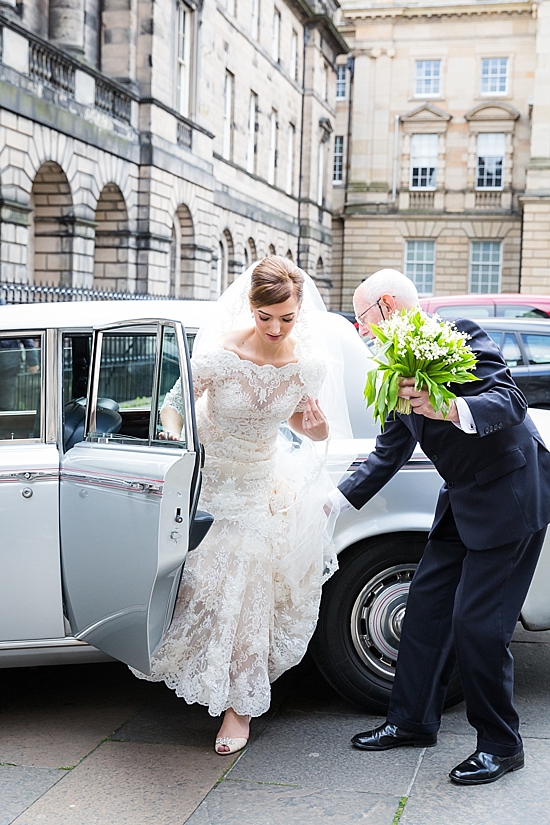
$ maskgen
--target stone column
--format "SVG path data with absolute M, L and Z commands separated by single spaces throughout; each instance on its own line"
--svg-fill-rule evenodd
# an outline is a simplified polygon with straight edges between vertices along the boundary
M 84 0 L 50 0 L 49 9 L 49 38 L 58 46 L 79 54 L 84 54 L 84 35 L 85 5 Z
M 532 117 L 531 156 L 527 171 L 526 188 L 525 195 L 520 198 L 520 203 L 523 209 L 523 232 L 521 278 L 521 291 L 527 293 L 545 293 L 550 291 L 550 47 L 550 0 L 540 0 L 537 13 L 536 62 Z

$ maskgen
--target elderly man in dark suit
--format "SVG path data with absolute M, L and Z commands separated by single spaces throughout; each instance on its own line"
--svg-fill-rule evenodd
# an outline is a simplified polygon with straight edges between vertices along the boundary
M 445 419 L 431 407 L 426 389 L 415 391 L 413 379 L 402 379 L 399 395 L 410 400 L 414 413 L 389 417 L 373 452 L 357 471 L 339 486 L 341 506 L 363 507 L 408 460 L 418 442 L 444 480 L 427 546 L 411 586 L 386 724 L 353 737 L 352 742 L 359 749 L 375 751 L 404 746 L 430 747 L 436 744 L 446 689 L 457 659 L 464 690 L 468 720 L 477 732 L 477 750 L 449 773 L 452 781 L 462 784 L 485 784 L 525 765 L 518 715 L 513 704 L 513 660 L 509 644 L 535 569 L 550 518 L 550 455 L 528 414 L 526 400 L 513 381 L 498 348 L 478 325 L 470 320 L 456 320 L 457 328 L 472 337 L 468 342 L 478 358 L 476 374 L 480 381 L 450 387 L 458 396 Z M 361 284 L 353 296 L 361 334 L 369 335 L 371 323 L 378 323 L 403 307 L 410 308 L 418 302 L 413 282 L 395 270 L 382 270 Z

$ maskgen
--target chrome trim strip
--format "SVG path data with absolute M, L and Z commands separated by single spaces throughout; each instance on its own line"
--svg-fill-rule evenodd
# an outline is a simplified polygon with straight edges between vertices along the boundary
M 163 483 L 153 483 L 147 480 L 127 479 L 121 477 L 93 475 L 67 470 L 62 470 L 61 477 L 63 481 L 69 481 L 119 489 L 135 492 L 152 493 L 162 495 L 163 491 Z
M 0 642 L 0 650 L 27 649 L 35 648 L 58 647 L 78 646 L 87 645 L 87 643 L 71 636 L 72 637 L 54 638 L 48 639 L 4 641 Z
M 411 458 L 400 470 L 434 469 L 433 462 L 426 458 Z M 368 455 L 363 457 L 357 457 L 352 463 L 349 468 L 349 472 L 357 469 L 368 459 Z
M 61 401 L 61 394 L 59 390 L 60 371 L 58 366 L 57 347 L 58 332 L 54 329 L 47 329 L 45 337 L 45 362 L 43 391 L 42 396 L 44 401 L 42 425 L 45 421 L 45 428 L 41 429 L 45 436 L 45 443 L 56 444 L 61 434 L 58 430 L 58 412 Z
M 17 471 L 8 471 L 0 472 L 0 482 L 5 481 L 11 481 L 32 482 L 41 480 L 58 479 L 60 474 L 58 469 L 54 469 L 50 470 L 28 470 L 16 472 Z

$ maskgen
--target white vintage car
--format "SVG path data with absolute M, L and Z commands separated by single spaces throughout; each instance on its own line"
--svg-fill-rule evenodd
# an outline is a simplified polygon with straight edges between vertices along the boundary
M 121 301 L 0 306 L 0 667 L 98 660 L 108 655 L 148 672 L 152 654 L 170 622 L 182 568 L 188 549 L 196 546 L 209 527 L 209 515 L 195 512 L 200 484 L 201 449 L 196 434 L 189 362 L 194 336 L 210 308 L 207 302 L 165 301 Z M 319 624 L 311 648 L 322 673 L 341 694 L 375 712 L 383 712 L 389 696 L 409 584 L 426 542 L 441 478 L 420 450 L 385 488 L 359 512 L 351 510 L 339 516 L 335 537 L 341 570 L 325 585 Z M 329 313 L 327 322 L 344 347 L 346 390 L 355 439 L 350 445 L 331 441 L 330 455 L 353 452 L 359 462 L 372 450 L 377 429 L 363 403 L 363 385 L 369 361 L 368 351 L 346 319 Z M 547 541 L 522 613 L 522 623 L 530 630 L 550 629 L 550 545 Z M 165 393 L 181 375 L 187 413 L 181 442 L 162 441 L 158 411 Z M 532 411 L 542 435 L 550 442 L 550 411 Z M 456 676 L 447 693 L 449 705 L 460 698 L 460 684 Z

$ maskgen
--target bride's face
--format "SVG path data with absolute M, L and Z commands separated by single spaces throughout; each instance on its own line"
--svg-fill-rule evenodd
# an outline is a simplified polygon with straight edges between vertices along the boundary
M 300 306 L 296 297 L 293 295 L 285 301 L 281 303 L 258 308 L 252 307 L 257 332 L 263 340 L 272 344 L 279 344 L 290 335 L 295 325 L 299 312 Z

